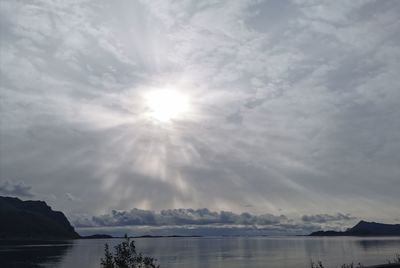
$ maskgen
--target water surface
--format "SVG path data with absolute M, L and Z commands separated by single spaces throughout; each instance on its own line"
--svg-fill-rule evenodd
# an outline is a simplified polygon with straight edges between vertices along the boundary
M 184 268 L 193 267 L 210 268 L 235 267 L 258 268 L 264 267 L 275 268 L 288 268 L 309 267 L 310 261 L 321 260 L 328 267 L 340 267 L 341 263 L 360 262 L 366 265 L 386 263 L 388 259 L 393 259 L 397 253 L 400 253 L 400 237 L 372 237 L 368 238 L 354 237 L 223 237 L 196 237 L 194 238 L 143 238 L 135 239 L 138 250 L 146 254 L 156 257 L 163 268 Z M 0 267 L 17 268 L 30 267 L 73 268 L 99 268 L 104 248 L 104 243 L 108 243 L 113 246 L 120 242 L 120 239 L 100 239 L 96 240 L 85 240 L 61 241 L 57 244 L 15 245 L 0 245 Z

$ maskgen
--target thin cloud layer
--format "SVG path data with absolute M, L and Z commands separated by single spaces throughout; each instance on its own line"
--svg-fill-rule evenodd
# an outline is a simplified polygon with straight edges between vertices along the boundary
M 357 218 L 349 214 L 346 214 L 338 213 L 335 215 L 324 214 L 308 215 L 303 215 L 301 219 L 305 222 L 324 223 L 328 222 L 343 221 L 355 220 Z

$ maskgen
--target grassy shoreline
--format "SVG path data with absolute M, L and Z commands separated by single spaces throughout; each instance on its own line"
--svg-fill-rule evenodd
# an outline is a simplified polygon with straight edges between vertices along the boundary
M 360 263 L 356 264 L 352 263 L 348 264 L 343 264 L 339 267 L 342 268 L 400 268 L 400 254 L 396 254 L 395 258 L 387 260 L 387 263 L 385 264 L 371 265 L 366 266 Z M 321 261 L 319 261 L 315 263 L 313 262 L 311 262 L 311 268 L 329 268 L 325 266 L 324 265 Z

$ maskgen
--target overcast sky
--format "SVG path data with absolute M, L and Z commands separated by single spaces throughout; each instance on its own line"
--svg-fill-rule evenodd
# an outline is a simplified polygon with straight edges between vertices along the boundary
M 76 226 L 152 225 L 156 227 L 174 225 L 205 225 L 214 224 L 276 226 L 330 223 L 346 227 L 361 219 L 393 223 L 400 220 L 400 2 L 396 0 L 353 0 L 185 1 L 52 1 L 1 1 L 0 28 L 1 59 L 0 152 L 0 194 L 44 200 L 55 209 L 64 211 Z M 147 99 L 152 93 L 167 90 L 185 96 L 188 108 L 168 119 L 159 121 Z M 229 220 L 220 211 L 229 211 Z

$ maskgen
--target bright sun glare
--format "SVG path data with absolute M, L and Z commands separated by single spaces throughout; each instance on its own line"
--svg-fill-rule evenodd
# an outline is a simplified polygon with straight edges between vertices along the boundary
M 150 109 L 151 117 L 161 122 L 168 122 L 175 119 L 179 119 L 184 117 L 186 112 L 188 112 L 189 108 L 189 100 L 187 96 L 175 90 L 165 89 L 161 89 L 149 93 L 146 97 L 146 103 L 149 109 Z

